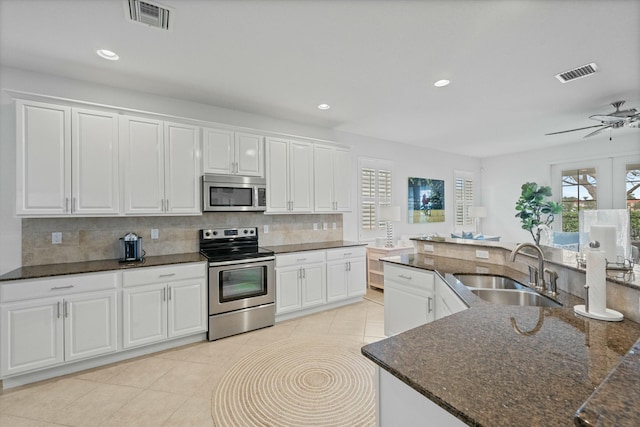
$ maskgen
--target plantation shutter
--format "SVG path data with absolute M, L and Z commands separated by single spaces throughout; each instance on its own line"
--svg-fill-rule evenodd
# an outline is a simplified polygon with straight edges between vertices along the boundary
M 473 181 L 471 177 L 457 176 L 455 179 L 455 224 L 462 227 L 473 224 L 473 220 L 469 215 L 470 209 L 473 205 Z
M 381 221 L 377 221 L 380 206 L 390 206 L 392 201 L 392 183 L 391 179 L 392 175 L 391 171 L 386 169 L 378 169 L 370 167 L 361 167 L 361 222 L 363 230 L 374 230 L 382 228 L 386 229 L 386 223 Z

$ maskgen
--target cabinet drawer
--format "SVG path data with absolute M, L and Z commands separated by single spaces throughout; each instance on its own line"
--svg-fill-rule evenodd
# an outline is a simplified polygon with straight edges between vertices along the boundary
M 164 283 L 196 278 L 201 278 L 206 276 L 206 263 L 194 263 L 185 265 L 173 265 L 161 267 L 145 268 L 141 268 L 134 270 L 123 272 L 123 287 L 129 287 L 150 284 Z
M 334 249 L 330 249 L 326 251 L 327 261 L 345 259 L 359 257 L 366 257 L 366 247 L 362 246 L 356 247 L 347 247 Z
M 325 261 L 325 251 L 305 251 L 303 252 L 297 252 L 289 254 L 281 255 L 276 255 L 276 267 L 281 267 L 292 266 L 301 264 L 305 264 L 316 263 Z
M 401 267 L 385 263 L 384 267 L 385 287 L 387 281 L 391 281 L 412 287 L 417 289 L 421 289 L 433 292 L 434 290 L 434 273 L 414 268 Z
M 21 300 L 46 297 L 54 297 L 73 293 L 112 289 L 117 287 L 118 273 L 114 272 L 106 273 L 84 274 L 60 276 L 53 278 L 14 281 L 0 284 L 0 302 L 18 301 Z

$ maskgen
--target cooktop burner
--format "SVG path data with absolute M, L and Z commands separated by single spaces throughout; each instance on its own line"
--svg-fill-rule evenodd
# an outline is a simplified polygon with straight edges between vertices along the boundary
M 219 262 L 232 261 L 272 256 L 274 252 L 258 246 L 258 232 L 257 227 L 250 227 L 248 228 L 236 228 L 222 229 L 220 228 L 200 230 L 200 253 L 206 257 L 211 262 Z

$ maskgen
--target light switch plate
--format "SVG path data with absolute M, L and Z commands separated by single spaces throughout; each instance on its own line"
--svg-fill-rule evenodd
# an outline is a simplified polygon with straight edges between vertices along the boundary
M 314 231 L 318 231 L 318 223 L 313 223 L 313 229 Z
M 489 252 L 485 250 L 476 250 L 476 258 L 484 259 L 488 259 L 489 257 Z
M 264 234 L 268 234 L 269 232 L 269 226 L 267 225 L 263 225 L 263 232 Z
M 334 222 L 332 224 L 332 229 L 335 230 L 337 229 L 337 224 L 338 223 Z
M 328 225 L 327 223 L 323 223 L 323 229 L 324 231 L 328 230 Z
M 52 244 L 61 244 L 62 242 L 62 232 L 52 232 Z
M 157 229 L 151 229 L 151 239 L 153 240 L 157 240 L 159 237 L 159 230 Z

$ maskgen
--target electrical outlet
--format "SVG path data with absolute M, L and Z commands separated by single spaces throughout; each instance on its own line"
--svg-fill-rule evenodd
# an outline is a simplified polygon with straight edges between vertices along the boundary
M 269 226 L 267 225 L 263 225 L 263 232 L 264 234 L 268 234 L 269 232 Z
M 488 259 L 489 257 L 489 252 L 485 250 L 476 250 L 476 258 L 483 259 Z
M 151 239 L 153 240 L 157 240 L 159 237 L 159 230 L 157 229 L 151 229 Z
M 332 224 L 332 229 L 335 230 L 337 229 L 337 224 L 338 223 L 334 222 Z
M 430 244 L 425 244 L 424 247 L 423 246 L 425 252 L 434 252 L 434 246 Z
M 313 229 L 314 231 L 318 231 L 318 223 L 313 223 Z
M 62 242 L 62 232 L 52 232 L 52 244 L 61 244 Z
M 328 230 L 328 225 L 327 223 L 323 223 L 323 229 L 324 231 Z

